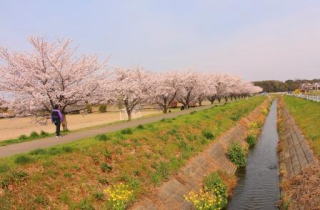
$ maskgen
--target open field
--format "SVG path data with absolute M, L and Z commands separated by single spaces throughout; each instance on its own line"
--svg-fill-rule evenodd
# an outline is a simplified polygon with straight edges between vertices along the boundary
M 32 132 L 35 131 L 39 133 L 42 130 L 49 133 L 54 133 L 55 129 L 54 125 L 48 120 L 47 124 L 43 125 L 38 124 L 33 117 L 25 117 L 23 118 L 18 118 L 0 119 L 0 141 L 3 140 L 16 138 L 22 135 L 28 135 Z M 67 118 L 68 122 L 68 126 L 70 130 L 76 130 L 84 128 L 96 126 L 110 123 L 115 122 L 120 120 L 120 113 L 117 111 L 111 111 L 113 112 L 99 113 L 97 112 L 89 114 L 76 114 L 68 115 Z M 150 110 L 145 110 L 141 111 L 141 115 L 135 117 L 141 117 L 156 114 L 161 114 L 161 110 L 152 109 L 148 109 Z
M 22 135 L 28 135 L 34 131 L 38 133 L 42 131 L 49 133 L 55 133 L 55 127 L 50 120 L 47 120 L 46 124 L 42 124 L 38 123 L 34 117 L 24 117 L 22 118 L 12 118 L 0 119 L 0 141 L 11 139 L 15 139 Z M 118 108 L 114 106 L 107 107 L 109 112 L 103 113 L 98 112 L 98 107 L 93 107 L 93 113 L 73 114 L 67 115 L 68 125 L 69 130 L 72 131 L 94 127 L 104 126 L 104 125 L 120 121 L 126 119 L 126 115 L 123 111 L 121 114 Z M 143 110 L 133 116 L 133 119 L 155 115 L 162 114 L 162 111 L 151 106 L 149 106 Z M 180 110 L 180 108 L 173 108 L 169 111 L 175 112 Z M 203 105 L 207 105 L 211 104 L 207 101 L 203 101 Z M 221 105 L 225 101 L 221 100 Z M 215 104 L 219 104 L 217 101 Z M 119 116 L 122 115 L 122 117 Z
M 115 186 L 120 182 L 125 184 L 133 195 L 131 199 L 135 199 L 145 192 L 150 191 L 156 186 L 163 182 L 173 173 L 183 166 L 188 159 L 204 149 L 212 141 L 234 125 L 242 117 L 246 115 L 267 98 L 260 96 L 239 101 L 178 117 L 174 119 L 169 119 L 131 129 L 127 129 L 109 134 L 81 140 L 68 144 L 43 150 L 37 150 L 28 154 L 15 156 L 0 160 L 0 184 L 1 188 L 0 204 L 3 209 L 21 208 L 38 209 L 50 208 L 55 209 L 92 209 L 96 207 L 101 210 L 108 203 L 102 191 L 111 185 Z
M 286 106 L 291 114 L 295 120 L 297 124 L 304 134 L 308 141 L 311 147 L 317 156 L 318 157 L 320 157 L 320 103 L 307 100 L 299 98 L 287 96 L 284 96 L 284 101 Z

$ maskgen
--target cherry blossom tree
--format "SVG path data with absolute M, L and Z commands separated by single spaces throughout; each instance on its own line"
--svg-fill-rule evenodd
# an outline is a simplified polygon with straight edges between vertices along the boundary
M 202 107 L 202 102 L 206 99 L 209 94 L 212 93 L 212 90 L 210 90 L 210 78 L 208 74 L 201 73 L 198 73 L 198 83 L 195 89 L 196 95 L 196 99 L 200 107 L 201 105 Z
M 216 76 L 218 75 L 214 74 L 210 74 L 206 75 L 207 77 L 207 98 L 210 102 L 212 105 L 217 98 L 218 98 L 217 95 L 217 83 Z
M 198 73 L 190 71 L 185 71 L 183 72 L 179 72 L 179 80 L 180 92 L 177 98 L 178 102 L 179 102 L 183 105 L 185 109 L 188 109 L 192 104 L 196 103 L 198 95 L 198 93 L 197 91 L 199 87 L 200 79 Z
M 150 74 L 139 67 L 131 69 L 117 68 L 114 73 L 111 83 L 106 85 L 111 89 L 111 91 L 114 99 L 118 101 L 124 105 L 126 112 L 128 116 L 128 120 L 132 120 L 132 113 L 135 108 L 140 104 L 147 101 L 150 97 L 151 83 L 151 78 Z
M 152 75 L 152 84 L 151 101 L 153 103 L 155 103 L 162 109 L 163 113 L 167 113 L 170 105 L 175 100 L 179 93 L 180 88 L 179 83 L 179 74 L 178 74 L 174 71 L 170 72 L 162 73 L 157 73 Z
M 0 98 L 0 112 L 4 111 L 6 108 L 6 104 L 7 104 L 5 100 L 1 97 Z
M 220 104 L 222 98 L 226 97 L 228 95 L 228 91 L 230 82 L 230 79 L 228 75 L 226 74 L 215 74 L 213 78 L 212 85 L 215 85 L 215 93 L 216 91 L 215 99 L 217 99 Z M 214 97 L 212 94 L 211 97 Z
M 0 60 L 2 63 L 0 70 L 1 81 L 0 86 L 0 90 L 10 93 L 13 97 L 13 102 L 10 107 L 18 113 L 29 114 L 37 116 L 47 116 L 51 111 L 55 105 L 59 105 L 65 118 L 63 125 L 64 130 L 67 130 L 67 123 L 66 119 L 67 109 L 71 106 L 78 105 L 82 105 L 89 101 L 93 96 L 98 87 L 97 83 L 99 70 L 103 67 L 98 61 L 97 57 L 85 55 L 79 56 L 75 56 L 75 52 L 70 46 L 71 40 L 59 40 L 51 43 L 40 37 L 31 37 L 29 40 L 34 50 L 31 52 L 11 52 L 4 48 L 0 48 Z

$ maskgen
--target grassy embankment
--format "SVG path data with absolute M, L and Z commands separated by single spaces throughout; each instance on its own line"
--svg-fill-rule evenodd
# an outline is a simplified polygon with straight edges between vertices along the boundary
M 288 96 L 284 96 L 284 101 L 286 106 L 291 114 L 294 118 L 297 124 L 304 134 L 317 157 L 319 158 L 320 156 L 320 103 L 307 100 L 299 98 Z
M 8 121 L 1 124 L 8 123 L 10 124 L 9 128 L 1 130 L 1 132 L 6 132 L 7 135 L 9 131 L 10 132 L 15 134 L 17 133 L 21 133 L 20 127 L 28 127 L 29 130 L 31 130 L 30 135 L 26 134 L 22 134 L 18 137 L 4 140 L 0 138 L 0 146 L 6 146 L 12 144 L 20 143 L 40 139 L 40 138 L 51 137 L 56 134 L 48 131 L 55 129 L 54 125 L 50 122 L 46 125 L 42 127 L 44 129 L 37 132 L 36 130 L 40 129 L 37 127 L 41 125 L 33 126 L 29 124 L 33 121 L 31 117 L 27 122 L 24 118 L 21 125 L 21 119 L 17 118 L 15 119 L 0 119 L 0 120 L 4 120 Z M 62 131 L 62 134 L 66 134 L 72 132 L 76 132 L 91 129 L 101 128 L 106 126 L 120 123 L 127 122 L 127 120 L 120 120 L 114 116 L 115 112 L 111 113 L 113 114 L 108 115 L 108 113 L 93 113 L 83 115 L 81 114 L 72 114 L 68 116 L 68 120 L 72 127 L 76 128 L 68 131 Z M 152 109 L 152 111 L 143 112 L 141 117 L 134 118 L 133 121 L 156 116 L 163 115 L 163 113 L 156 109 Z M 170 111 L 173 112 L 179 112 L 181 108 L 171 108 Z M 222 100 L 221 103 L 215 102 L 215 105 L 220 105 L 224 103 Z M 95 123 L 91 122 L 95 118 Z M 87 120 L 90 122 L 83 123 Z M 94 117 L 93 115 L 98 116 L 100 117 Z M 205 105 L 209 105 L 207 102 Z M 107 120 L 109 122 L 104 122 Z M 90 119 L 87 117 L 90 116 Z
M 38 209 L 50 207 L 56 209 L 92 209 L 96 207 L 101 210 L 104 205 L 114 206 L 113 202 L 107 201 L 103 191 L 111 185 L 117 186 L 116 183 L 125 183 L 126 187 L 119 187 L 121 194 L 128 198 L 125 202 L 133 200 L 144 192 L 148 192 L 161 183 L 185 164 L 188 159 L 204 149 L 210 142 L 234 125 L 242 117 L 246 115 L 265 100 L 265 97 L 259 96 L 213 108 L 154 123 L 139 126 L 133 129 L 127 129 L 109 134 L 81 140 L 68 144 L 46 149 L 39 149 L 27 154 L 14 156 L 0 160 L 0 206 L 4 209 L 21 208 Z M 115 186 L 114 193 L 117 190 Z

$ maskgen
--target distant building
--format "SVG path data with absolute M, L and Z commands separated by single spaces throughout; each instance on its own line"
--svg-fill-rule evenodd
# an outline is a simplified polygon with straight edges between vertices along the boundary
M 320 90 L 320 82 L 311 83 L 309 82 L 307 83 L 305 83 L 301 84 L 300 88 L 303 92 L 307 92 L 313 90 Z

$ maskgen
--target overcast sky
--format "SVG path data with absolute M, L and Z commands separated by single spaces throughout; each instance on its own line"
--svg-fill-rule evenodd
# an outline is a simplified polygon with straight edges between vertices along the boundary
M 217 72 L 226 72 L 238 75 L 247 80 L 253 80 L 276 79 L 281 80 L 301 78 L 320 78 L 320 0 L 194 0 L 100 0 L 0 0 L 0 45 L 15 50 L 28 50 L 27 36 L 36 35 L 43 36 L 51 40 L 58 38 L 71 38 L 80 53 L 93 53 L 103 57 L 110 56 L 110 65 L 127 67 L 140 65 L 151 71 L 164 71 L 173 69 L 192 68 L 198 71 Z

